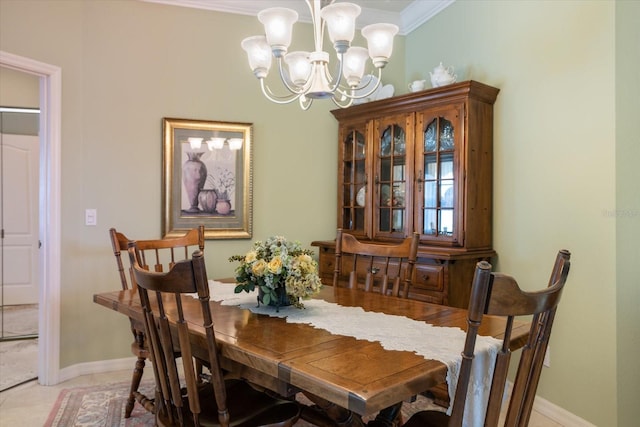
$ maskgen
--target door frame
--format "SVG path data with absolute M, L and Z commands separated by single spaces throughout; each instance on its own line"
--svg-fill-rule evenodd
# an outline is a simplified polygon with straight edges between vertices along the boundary
M 39 234 L 42 245 L 39 254 L 39 309 L 38 322 L 39 326 L 38 359 L 38 382 L 43 385 L 56 385 L 60 379 L 60 285 L 61 267 L 60 262 L 61 232 L 61 106 L 62 102 L 61 79 L 62 69 L 56 66 L 6 52 L 0 50 L 0 67 L 3 67 L 39 76 L 40 88 L 39 92 L 40 124 L 39 136 L 40 146 L 39 201 Z

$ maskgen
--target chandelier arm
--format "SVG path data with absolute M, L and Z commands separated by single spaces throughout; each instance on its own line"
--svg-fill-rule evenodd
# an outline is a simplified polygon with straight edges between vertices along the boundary
M 305 111 L 308 110 L 311 106 L 313 102 L 313 98 L 309 98 L 304 96 L 300 96 L 298 97 L 300 106 L 304 112 Z
M 330 92 L 340 91 L 340 84 L 342 80 L 343 66 L 344 54 L 340 53 L 338 56 L 338 64 L 336 65 L 337 69 L 338 67 L 336 75 L 335 82 L 331 83 L 334 79 L 330 72 L 328 68 L 328 64 L 325 64 L 324 71 L 326 78 L 330 85 Z
M 260 83 L 263 95 L 269 100 L 277 104 L 288 104 L 292 102 L 301 97 L 302 94 L 292 94 L 288 96 L 282 96 L 282 97 L 275 95 L 265 83 L 264 78 L 260 78 Z
M 348 93 L 341 88 L 337 88 L 336 92 L 339 92 L 340 94 L 352 99 L 360 99 L 368 97 L 376 91 L 381 84 L 381 75 L 382 73 L 381 68 L 378 68 L 378 72 L 377 81 L 375 85 L 371 88 L 369 92 L 361 95 L 355 95 L 355 89 L 363 89 L 367 87 L 370 83 L 370 81 L 366 84 L 360 87 L 352 88 L 351 93 Z
M 344 103 L 339 102 L 336 98 L 336 97 L 335 93 L 331 98 L 332 101 L 337 107 L 342 108 L 346 108 L 352 105 L 354 101 L 353 97 L 346 96 L 342 92 L 343 97 L 348 101 Z M 336 92 L 340 92 L 342 91 L 338 91 Z

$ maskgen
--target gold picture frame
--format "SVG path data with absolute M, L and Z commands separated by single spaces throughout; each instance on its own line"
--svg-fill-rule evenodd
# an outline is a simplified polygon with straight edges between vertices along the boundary
M 162 224 L 163 236 L 168 237 L 183 235 L 187 231 L 200 225 L 205 225 L 205 239 L 250 239 L 252 235 L 252 123 L 221 122 L 172 118 L 163 118 L 163 208 L 164 212 Z

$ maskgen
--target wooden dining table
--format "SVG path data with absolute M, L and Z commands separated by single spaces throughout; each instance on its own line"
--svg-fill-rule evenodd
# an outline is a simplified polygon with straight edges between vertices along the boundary
M 336 334 L 302 323 L 288 323 L 285 318 L 253 313 L 249 310 L 210 300 L 216 337 L 222 357 L 223 368 L 286 397 L 301 392 L 362 416 L 369 415 L 400 402 L 407 400 L 446 380 L 447 366 L 440 361 L 428 359 L 411 351 L 387 350 L 379 343 Z M 369 311 L 402 316 L 436 326 L 455 327 L 466 330 L 466 310 L 414 300 L 390 297 L 370 292 L 325 286 L 317 297 L 341 306 L 356 307 Z M 137 293 L 133 290 L 121 290 L 94 294 L 94 302 L 129 317 L 142 326 L 142 309 Z M 207 357 L 198 299 L 185 298 L 183 302 L 186 317 L 193 330 L 191 340 L 194 356 Z M 478 334 L 502 339 L 505 324 L 503 319 L 485 316 Z M 511 350 L 522 347 L 527 340 L 529 324 L 525 322 L 516 322 L 510 341 Z M 166 307 L 170 318 L 172 308 Z

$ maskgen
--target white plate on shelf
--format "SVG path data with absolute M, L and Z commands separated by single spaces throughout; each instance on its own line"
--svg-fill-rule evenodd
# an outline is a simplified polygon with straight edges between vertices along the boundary
M 363 76 L 359 86 L 360 88 L 355 90 L 355 96 L 361 96 L 367 94 L 378 83 L 378 79 L 376 76 L 368 74 L 368 75 Z M 378 94 L 381 89 L 379 85 L 378 88 L 371 94 L 367 97 L 354 99 L 353 105 L 356 105 L 372 101 L 377 99 Z
M 392 97 L 394 95 L 395 89 L 393 85 L 392 84 L 389 84 L 382 86 L 380 90 L 378 92 L 377 90 L 377 95 L 376 100 L 380 100 Z
M 364 207 L 365 205 L 365 201 L 366 191 L 365 186 L 362 186 L 359 190 L 356 195 L 356 202 L 358 206 Z

